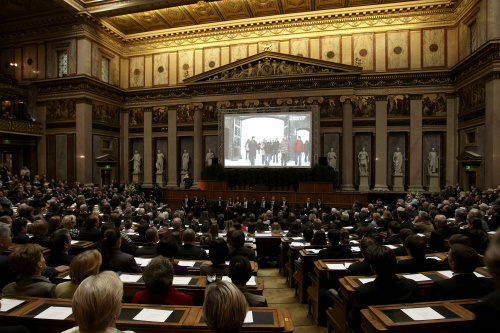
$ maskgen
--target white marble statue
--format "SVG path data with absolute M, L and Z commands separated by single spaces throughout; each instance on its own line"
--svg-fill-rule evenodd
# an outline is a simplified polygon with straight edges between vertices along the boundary
M 428 173 L 431 174 L 437 174 L 439 166 L 439 160 L 437 152 L 436 153 L 435 148 L 431 148 L 431 150 L 428 155 Z
M 210 148 L 206 155 L 206 166 L 208 166 L 212 165 L 212 159 L 216 157 L 215 156 L 211 149 Z
M 336 172 L 337 168 L 337 157 L 336 153 L 335 153 L 333 148 L 331 148 L 327 155 L 327 159 L 329 166 L 333 168 Z
M 188 154 L 187 150 L 184 150 L 184 152 L 182 156 L 182 172 L 188 172 L 189 163 L 190 159 L 189 152 Z
M 157 156 L 156 167 L 157 170 L 155 171 L 158 173 L 163 173 L 164 171 L 164 154 L 160 151 L 162 150 L 158 150 Z
M 367 175 L 368 173 L 368 168 L 369 158 L 368 154 L 365 149 L 365 147 L 363 147 L 361 151 L 358 154 L 358 163 L 360 175 Z
M 394 174 L 397 175 L 403 174 L 402 173 L 402 167 L 403 155 L 400 151 L 400 148 L 396 148 L 396 150 L 393 155 Z
M 142 159 L 138 151 L 135 151 L 135 152 L 131 160 L 129 161 L 133 161 L 133 173 L 139 173 L 141 170 L 141 161 Z

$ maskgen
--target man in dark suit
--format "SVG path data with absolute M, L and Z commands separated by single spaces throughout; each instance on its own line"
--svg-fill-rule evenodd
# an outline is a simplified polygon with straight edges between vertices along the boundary
M 303 206 L 304 208 L 304 213 L 307 215 L 309 215 L 313 207 L 313 205 L 310 201 L 310 200 L 309 196 L 306 201 L 306 204 L 305 202 Z
M 314 209 L 315 207 L 318 212 L 319 213 L 323 212 L 325 208 L 324 209 L 324 204 L 322 203 L 322 199 L 320 198 L 318 198 L 316 203 L 314 205 Z
M 415 228 L 413 222 L 406 211 L 404 211 L 398 210 L 398 218 L 401 224 L 401 229 L 405 229 L 406 228 L 411 230 L 414 232 L 415 232 Z
M 191 209 L 193 204 L 191 198 L 190 200 L 188 194 L 185 194 L 185 196 L 183 200 L 182 199 L 182 204 L 181 206 L 185 213 L 187 214 Z
M 493 231 L 498 229 L 500 226 L 500 206 L 496 205 L 492 205 L 489 210 L 488 213 L 490 217 L 488 221 L 488 225 L 489 229 Z
M 418 301 L 420 296 L 420 290 L 417 282 L 403 277 L 399 278 L 396 274 L 396 258 L 393 251 L 384 246 L 370 246 L 367 251 L 367 255 L 370 259 L 371 267 L 376 276 L 375 280 L 359 286 L 355 292 L 353 304 L 347 319 L 350 328 L 357 332 L 364 332 L 361 328 L 361 320 L 362 318 L 360 310 L 368 308 L 368 306 L 373 305 L 395 304 L 402 303 L 412 303 Z
M 224 201 L 223 201 L 221 196 L 219 196 L 217 201 L 214 202 L 214 210 L 216 219 L 219 214 L 224 214 L 225 206 L 225 205 Z
M 95 214 L 94 216 L 93 214 L 86 217 L 85 223 L 80 230 L 78 237 L 79 240 L 84 240 L 89 241 L 96 242 L 101 240 L 101 231 L 97 228 L 99 224 L 99 219 Z
M 181 246 L 179 246 L 179 251 L 175 257 L 176 259 L 199 260 L 206 260 L 207 256 L 206 252 L 198 246 L 194 245 L 195 241 L 195 232 L 192 228 L 187 228 L 182 234 L 184 244 Z
M 400 244 L 399 233 L 401 229 L 401 225 L 400 223 L 395 221 L 391 221 L 388 225 L 388 231 L 390 236 L 385 240 L 384 245 L 395 244 Z
M 435 259 L 427 259 L 425 255 L 427 248 L 427 242 L 424 238 L 414 234 L 407 237 L 405 241 L 405 246 L 410 257 L 409 259 L 404 260 L 400 260 L 397 264 L 397 273 L 414 273 L 432 271 L 436 271 L 440 269 L 440 263 Z
M 75 255 L 69 255 L 69 250 L 71 247 L 71 238 L 68 229 L 62 228 L 64 229 L 59 229 L 52 233 L 50 237 L 50 254 L 45 257 L 47 266 L 54 267 L 64 265 L 69 266 Z
M 11 232 L 10 227 L 6 224 L 0 224 L 0 272 L 2 272 L 0 275 L 0 288 L 2 289 L 8 284 L 15 281 L 15 280 L 18 275 L 18 273 L 11 268 L 8 263 L 8 256 L 3 252 L 8 249 L 11 243 Z
M 331 247 L 321 250 L 318 254 L 317 260 L 328 259 L 343 259 L 352 257 L 352 252 L 349 248 L 345 247 L 339 245 L 340 239 L 340 231 L 331 229 L 327 232 L 328 237 L 328 241 Z
M 139 257 L 148 258 L 154 258 L 156 254 L 156 246 L 159 238 L 158 236 L 158 232 L 155 227 L 151 227 L 146 230 L 145 234 L 145 238 L 147 242 L 147 244 L 141 248 L 137 249 L 135 256 Z
M 363 237 L 360 242 L 360 247 L 361 253 L 365 260 L 354 263 L 350 265 L 345 275 L 348 276 L 370 276 L 374 274 L 372 272 L 369 258 L 367 256 L 367 251 L 369 247 L 374 246 L 380 245 L 375 238 L 369 237 Z
M 287 219 L 289 214 L 290 208 L 290 203 L 287 201 L 285 195 L 284 197 L 283 195 L 282 200 L 280 203 L 280 209 L 283 213 L 283 218 Z
M 437 215 L 434 220 L 435 221 L 436 229 L 431 232 L 429 242 L 429 250 L 437 252 L 442 252 L 446 250 L 444 243 L 445 239 L 449 238 L 454 234 L 458 232 L 457 229 L 449 225 L 448 225 L 446 217 L 443 215 Z
M 429 295 L 429 301 L 480 298 L 485 296 L 495 290 L 493 279 L 482 278 L 478 278 L 474 273 L 479 258 L 477 252 L 471 247 L 461 244 L 453 244 L 448 254 L 449 265 L 453 273 L 453 277 L 449 279 L 440 280 L 433 283 Z
M 232 232 L 230 237 L 231 241 L 231 246 L 229 249 L 229 260 L 236 256 L 242 256 L 248 258 L 249 261 L 256 261 L 256 257 L 255 252 L 253 249 L 245 247 L 244 245 L 245 241 L 245 237 L 244 233 L 240 230 L 236 230 Z
M 271 201 L 269 203 L 269 210 L 271 210 L 273 216 L 276 216 L 279 210 L 279 208 L 280 204 L 276 201 L 275 196 L 272 196 Z
M 261 214 L 266 213 L 269 208 L 270 207 L 268 202 L 266 201 L 266 197 L 264 196 L 263 195 L 262 200 L 259 205 L 259 214 Z

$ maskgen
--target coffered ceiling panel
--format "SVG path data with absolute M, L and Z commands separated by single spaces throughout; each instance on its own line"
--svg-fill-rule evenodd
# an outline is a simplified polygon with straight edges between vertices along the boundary
M 249 1 L 245 0 L 223 0 L 225 1 L 220 1 L 216 3 L 218 8 L 226 20 L 230 20 L 243 19 L 249 18 L 253 16 L 248 6 Z
M 161 9 L 157 11 L 165 20 L 169 24 L 173 27 L 178 27 L 182 26 L 193 25 L 197 23 L 192 17 L 188 16 L 187 12 L 183 8 L 179 7 L 171 7 L 173 8 Z
M 252 13 L 257 17 L 262 16 L 266 16 L 277 15 L 281 14 L 280 5 L 279 7 L 278 1 L 272 0 L 251 0 L 253 1 L 248 1 L 248 4 L 251 9 Z
M 193 5 L 183 6 L 183 7 L 188 13 L 197 23 L 202 24 L 216 22 L 225 20 L 218 12 L 210 3 L 202 2 Z
M 134 14 L 131 14 L 132 18 L 148 31 L 149 30 L 156 30 L 168 28 L 171 26 L 155 11 L 149 11 L 147 12 L 138 13 Z
M 299 12 L 309 11 L 313 10 L 313 0 L 279 0 L 283 9 L 284 14 L 294 13 Z
M 344 0 L 316 0 L 314 1 L 315 9 L 318 10 L 322 10 L 338 8 L 343 7 L 345 2 Z

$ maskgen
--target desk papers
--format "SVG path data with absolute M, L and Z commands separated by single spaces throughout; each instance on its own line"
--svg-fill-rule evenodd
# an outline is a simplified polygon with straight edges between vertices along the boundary
M 412 319 L 416 321 L 428 320 L 432 320 L 445 319 L 445 318 L 433 309 L 430 307 L 423 307 L 421 308 L 413 308 L 401 309 L 401 312 L 402 311 Z
M 139 321 L 156 322 L 165 322 L 168 318 L 173 312 L 172 310 L 168 310 L 148 309 L 143 309 L 132 319 L 135 320 Z
M 120 276 L 120 280 L 123 282 L 135 283 L 139 281 L 141 279 L 142 275 L 135 275 L 125 274 L 121 274 Z
M 35 317 L 35 318 L 40 319 L 63 320 L 69 317 L 72 313 L 72 308 L 70 307 L 65 307 L 51 306 L 36 316 Z
M 7 312 L 19 305 L 23 303 L 25 303 L 26 302 L 22 300 L 8 299 L 5 298 L 1 300 L 1 305 L 0 312 Z

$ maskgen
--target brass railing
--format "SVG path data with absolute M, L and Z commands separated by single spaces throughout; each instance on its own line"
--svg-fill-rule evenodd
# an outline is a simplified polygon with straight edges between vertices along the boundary
M 19 133 L 38 134 L 42 134 L 43 130 L 42 123 L 38 122 L 30 121 L 25 121 L 13 119 L 4 118 L 0 118 L 0 131 L 10 131 Z

